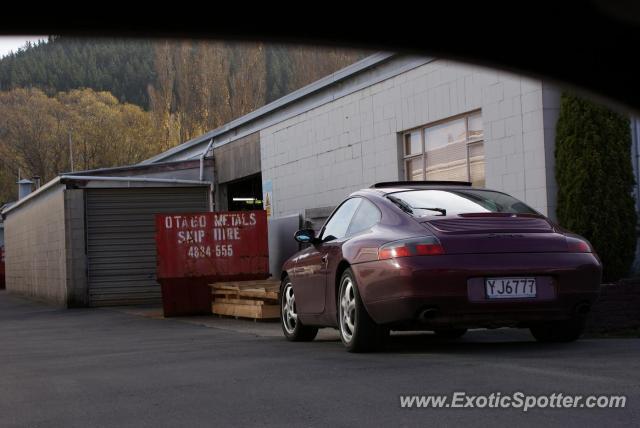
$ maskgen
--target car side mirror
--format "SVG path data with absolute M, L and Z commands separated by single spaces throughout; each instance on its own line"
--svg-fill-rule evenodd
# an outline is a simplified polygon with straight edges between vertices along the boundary
M 313 243 L 317 241 L 317 239 L 315 235 L 315 231 L 312 229 L 302 229 L 297 231 L 294 235 L 294 239 L 298 242 L 306 244 L 311 243 Z

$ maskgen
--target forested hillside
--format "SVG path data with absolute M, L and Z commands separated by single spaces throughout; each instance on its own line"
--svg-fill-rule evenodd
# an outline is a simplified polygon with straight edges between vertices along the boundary
M 73 150 L 74 169 L 87 169 L 135 163 L 219 126 L 356 61 L 366 56 L 366 52 L 264 44 L 200 41 L 89 39 L 55 37 L 0 59 L 0 202 L 15 199 L 15 183 L 19 169 L 23 178 L 39 174 L 45 182 L 59 173 L 71 170 L 70 155 Z
M 49 41 L 31 45 L 26 49 L 0 59 L 0 90 L 4 91 L 18 87 L 36 87 L 42 89 L 49 95 L 78 88 L 91 88 L 98 91 L 109 91 L 120 101 L 133 103 L 148 109 L 148 98 L 147 85 L 154 83 L 153 42 L 146 40 L 119 40 L 115 39 L 95 40 L 68 38 L 49 38 Z

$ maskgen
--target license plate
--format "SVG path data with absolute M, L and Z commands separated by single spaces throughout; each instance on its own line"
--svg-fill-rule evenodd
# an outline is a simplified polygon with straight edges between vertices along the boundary
M 485 280 L 485 285 L 487 298 L 492 299 L 528 298 L 535 298 L 537 291 L 535 278 L 489 278 Z

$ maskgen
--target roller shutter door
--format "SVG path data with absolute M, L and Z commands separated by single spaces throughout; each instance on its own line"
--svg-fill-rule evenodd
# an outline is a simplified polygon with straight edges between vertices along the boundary
M 86 207 L 88 283 L 90 306 L 123 305 L 157 303 L 161 300 L 160 287 L 156 280 L 156 257 L 154 213 L 176 213 L 208 211 L 208 187 L 200 187 L 113 189 L 86 189 Z

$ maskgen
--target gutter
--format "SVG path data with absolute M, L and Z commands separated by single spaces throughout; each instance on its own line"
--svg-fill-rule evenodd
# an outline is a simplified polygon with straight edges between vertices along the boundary
M 184 184 L 201 185 L 205 185 L 210 183 L 196 180 L 174 179 L 151 178 L 143 177 L 115 177 L 93 176 L 83 176 L 66 175 L 58 177 L 63 184 L 74 181 L 103 181 L 126 182 L 137 182 L 160 183 Z

